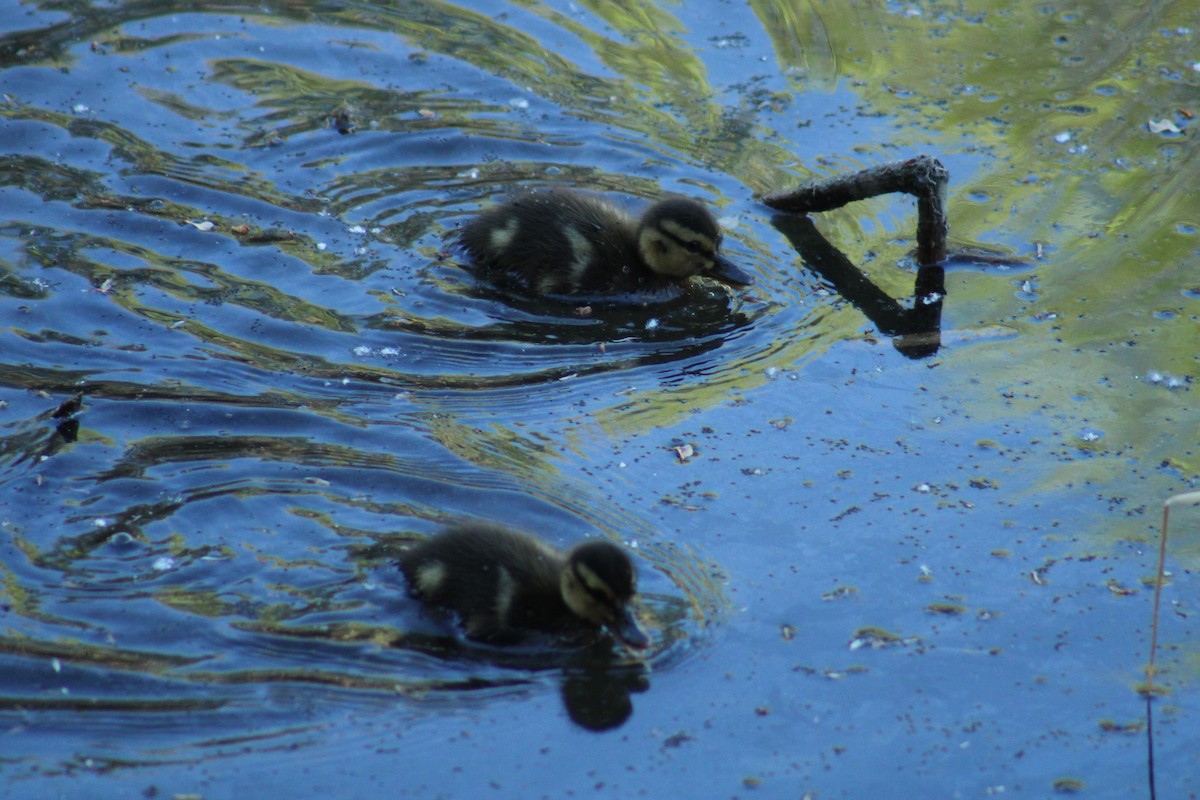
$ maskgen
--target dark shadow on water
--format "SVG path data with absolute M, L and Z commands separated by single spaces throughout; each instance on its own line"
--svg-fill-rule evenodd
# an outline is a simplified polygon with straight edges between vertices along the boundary
M 907 308 L 879 288 L 843 254 L 823 237 L 808 216 L 793 214 L 776 214 L 770 221 L 789 241 L 808 267 L 825 279 L 839 294 L 866 315 L 882 334 L 892 337 L 893 344 L 900 353 L 910 358 L 917 359 L 934 355 L 941 346 L 941 312 L 945 294 L 944 267 L 940 265 L 918 268 L 915 280 L 913 306 Z
M 640 661 L 621 662 L 611 647 L 595 647 L 581 652 L 563 668 L 561 694 L 565 708 L 572 721 L 581 727 L 594 731 L 610 730 L 620 726 L 632 715 L 633 706 L 631 694 L 645 692 L 649 687 L 649 669 Z
M 484 311 L 500 321 L 482 326 L 459 325 L 444 318 L 426 318 L 395 314 L 376 315 L 366 320 L 367 327 L 456 340 L 560 344 L 592 344 L 633 339 L 649 342 L 667 342 L 722 337 L 751 323 L 750 317 L 734 308 L 733 298 L 723 288 L 706 283 L 696 283 L 678 291 L 649 294 L 611 296 L 594 300 L 564 296 L 535 296 L 515 290 L 479 282 L 468 287 L 463 293 L 468 299 L 486 304 Z
M 427 639 L 425 643 L 435 645 L 425 653 L 460 660 L 474 661 L 509 670 L 518 670 L 533 673 L 552 671 L 559 673 L 560 695 L 569 718 L 582 728 L 598 732 L 618 728 L 631 716 L 633 708 L 632 694 L 649 690 L 649 669 L 646 663 L 615 648 L 611 639 L 605 636 L 578 647 L 529 646 L 513 649 L 460 643 L 456 640 L 434 642 Z M 409 647 L 416 642 L 406 641 L 404 646 Z
M 455 636 L 366 628 L 345 628 L 338 626 L 300 627 L 246 624 L 235 626 L 244 631 L 304 641 L 306 650 L 326 641 L 331 647 L 356 641 L 383 644 L 388 651 L 410 653 L 435 659 L 449 668 L 456 667 L 480 674 L 433 680 L 393 675 L 382 681 L 391 692 L 426 700 L 432 693 L 475 693 L 532 687 L 544 683 L 545 677 L 557 673 L 563 705 L 571 720 L 584 729 L 595 731 L 611 730 L 623 724 L 633 712 L 632 694 L 648 691 L 650 668 L 646 662 L 616 646 L 608 635 L 592 636 L 577 642 L 561 642 L 547 638 L 516 646 L 495 646 L 468 642 Z M 292 671 L 280 677 L 303 682 L 371 689 L 381 680 L 346 676 L 319 670 Z

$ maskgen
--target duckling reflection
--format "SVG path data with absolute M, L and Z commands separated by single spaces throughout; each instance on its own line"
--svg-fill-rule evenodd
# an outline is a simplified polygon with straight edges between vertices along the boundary
M 620 726 L 629 718 L 633 710 L 632 694 L 646 692 L 650 687 L 648 666 L 642 662 L 617 663 L 613 649 L 592 647 L 579 653 L 564 667 L 561 695 L 566 710 L 572 721 L 581 727 L 593 731 L 611 730 Z
M 636 574 L 627 553 L 606 540 L 587 540 L 565 553 L 529 535 L 485 522 L 456 525 L 414 546 L 401 555 L 398 563 L 408 583 L 410 592 L 424 602 L 456 613 L 469 639 L 497 645 L 518 643 L 539 632 L 579 638 L 594 635 L 603 629 L 631 648 L 645 649 L 650 643 L 631 612 L 630 604 L 636 593 Z
M 485 211 L 465 226 L 458 237 L 474 265 L 488 280 L 516 285 L 537 295 L 602 296 L 650 293 L 681 284 L 692 276 L 705 276 L 733 286 L 752 284 L 752 278 L 719 254 L 722 237 L 718 225 L 704 205 L 692 199 L 676 197 L 655 202 L 636 220 L 608 202 L 569 190 L 553 189 L 523 194 L 498 207 Z

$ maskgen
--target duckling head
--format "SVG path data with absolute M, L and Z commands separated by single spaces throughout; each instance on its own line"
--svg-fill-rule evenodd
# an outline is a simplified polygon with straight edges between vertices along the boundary
M 561 572 L 560 583 L 564 601 L 574 614 L 608 630 L 611 634 L 630 647 L 641 649 L 649 646 L 649 640 L 636 621 L 629 606 L 636 591 L 636 576 L 632 563 L 626 553 L 609 541 L 593 540 L 579 545 L 571 550 Z
M 669 198 L 652 205 L 640 219 L 637 229 L 638 249 L 643 261 L 653 272 L 666 277 L 681 279 L 696 275 L 703 275 L 734 286 L 751 284 L 752 277 L 720 255 L 721 234 L 718 225 L 706 208 L 699 202 L 686 198 Z

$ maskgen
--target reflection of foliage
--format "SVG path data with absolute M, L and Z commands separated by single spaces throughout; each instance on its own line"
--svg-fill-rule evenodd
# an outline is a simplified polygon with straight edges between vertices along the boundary
M 1189 420 L 1189 390 L 1134 380 L 1147 370 L 1194 371 L 1192 326 L 1196 237 L 1171 226 L 1193 224 L 1191 148 L 1143 129 L 1142 118 L 1189 105 L 1189 78 L 1169 73 L 1189 58 L 1188 37 L 1157 34 L 1193 24 L 1184 0 L 1143 8 L 1088 0 L 1072 19 L 1050 6 L 1007 7 L 981 21 L 941 10 L 935 20 L 852 4 L 751 0 L 783 75 L 719 75 L 668 4 L 585 1 L 578 16 L 521 0 L 505 18 L 434 0 L 371 6 L 267 1 L 246 14 L 249 26 L 319 26 L 332 63 L 353 52 L 346 37 L 397 37 L 422 53 L 402 54 L 387 77 L 235 56 L 197 35 L 134 38 L 135 21 L 185 13 L 194 28 L 228 24 L 190 3 L 150 0 L 98 7 L 76 3 L 67 22 L 0 38 L 0 66 L 47 73 L 97 58 L 114 75 L 147 54 L 194 55 L 203 80 L 138 72 L 131 88 L 166 124 L 118 110 L 66 113 L 73 101 L 54 94 L 0 98 L 5 125 L 77 147 L 61 159 L 15 152 L 0 162 L 0 183 L 30 209 L 3 223 L 3 292 L 32 309 L 9 324 L 23 355 L 0 367 L 0 386 L 90 397 L 105 407 L 104 420 L 39 468 L 49 428 L 37 422 L 7 429 L 7 479 L 33 473 L 98 488 L 58 520 L 84 527 L 105 507 L 103 529 L 48 530 L 15 542 L 33 569 L 53 572 L 43 585 L 5 570 L 4 595 L 19 624 L 85 627 L 45 599 L 81 578 L 119 534 L 147 544 L 150 526 L 170 529 L 195 501 L 224 497 L 232 509 L 269 496 L 287 524 L 309 523 L 357 557 L 386 563 L 387 521 L 465 513 L 473 499 L 530 504 L 638 545 L 641 558 L 672 580 L 685 599 L 660 611 L 666 627 L 709 620 L 726 611 L 721 578 L 693 552 L 667 549 L 636 511 L 564 479 L 563 459 L 582 454 L 576 420 L 592 421 L 608 433 L 650 429 L 726 403 L 863 331 L 859 313 L 817 298 L 799 264 L 782 264 L 753 213 L 729 235 L 764 275 L 762 292 L 723 305 L 723 324 L 635 327 L 555 323 L 503 299 L 460 290 L 470 279 L 446 261 L 429 266 L 438 228 L 515 184 L 556 182 L 650 198 L 671 178 L 725 206 L 730 185 L 759 191 L 914 145 L 995 157 L 957 193 L 951 221 L 962 237 L 1024 246 L 1031 230 L 1052 255 L 1037 266 L 1037 291 L 1011 292 L 1011 275 L 952 272 L 951 325 L 1010 323 L 1024 332 L 1019 346 L 965 346 L 970 372 L 930 371 L 930 384 L 969 377 L 945 392 L 970 405 L 970 419 L 1055 414 L 1061 474 L 1043 484 L 1126 481 L 1131 460 L 1157 470 L 1150 489 L 1200 474 L 1186 437 L 1158 435 Z M 336 559 L 316 548 L 299 555 L 277 541 L 248 561 L 277 580 L 226 592 L 115 569 L 111 584 L 155 581 L 141 601 L 158 612 L 258 642 L 301 641 L 304 646 L 242 669 L 191 673 L 195 682 L 259 684 L 286 681 L 393 691 L 396 662 L 362 677 L 356 665 L 380 647 L 442 657 L 397 630 L 360 623 L 331 587 L 304 588 L 278 572 L 325 572 Z M 848 130 L 878 115 L 886 136 L 854 150 L 833 136 L 814 144 L 794 134 L 788 94 L 842 87 L 826 95 Z M 188 658 L 3 638 L 0 651 L 153 674 L 194 665 Z M 843 212 L 816 221 L 856 264 L 866 263 L 889 238 Z M 230 552 L 172 531 L 155 542 L 180 561 L 225 570 Z M 191 434 L 164 433 L 164 408 L 186 405 L 209 414 Z M 1108 428 L 1103 443 L 1074 447 L 1070 420 L 1087 416 Z M 353 105 L 360 133 L 346 138 L 323 128 L 341 103 Z M 523 31 L 522 14 L 571 42 L 558 53 Z M 873 276 L 892 294 L 904 292 L 912 277 L 877 260 Z M 352 469 L 349 488 L 301 482 L 331 469 Z M 214 486 L 205 471 L 241 469 L 239 482 Z M 290 669 L 320 645 L 331 663 Z M 397 429 L 430 444 L 411 455 Z M 1140 499 L 1116 525 L 1139 527 Z M 453 86 L 446 63 L 479 80 Z M 351 514 L 381 518 L 350 529 Z M 293 432 L 312 417 L 328 427 Z M 313 622 L 334 607 L 345 619 Z M 293 468 L 302 478 L 263 479 Z M 432 686 L 413 678 L 401 693 Z M 207 219 L 212 231 L 180 227 Z M 363 223 L 352 237 L 342 217 Z

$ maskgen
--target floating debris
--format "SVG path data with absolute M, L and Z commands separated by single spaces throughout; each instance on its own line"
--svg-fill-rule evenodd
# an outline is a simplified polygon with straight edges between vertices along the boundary
M 928 613 L 951 616 L 957 616 L 965 614 L 967 610 L 965 606 L 959 604 L 943 602 L 929 604 L 925 609 Z
M 858 629 L 854 634 L 849 644 L 849 649 L 855 650 L 867 647 L 874 649 L 879 649 L 918 642 L 920 637 L 912 637 L 905 639 L 880 627 L 869 626 Z
M 1145 382 L 1154 385 L 1160 385 L 1170 389 L 1186 388 L 1191 382 L 1191 376 L 1178 376 L 1163 372 L 1153 370 L 1145 374 L 1144 378 Z
M 1115 579 L 1110 579 L 1106 584 L 1108 589 L 1116 596 L 1128 596 L 1135 595 L 1139 593 L 1138 589 L 1126 587 Z
M 1140 733 L 1144 728 L 1144 721 L 1138 720 L 1128 723 L 1119 723 L 1113 720 L 1107 719 L 1103 719 L 1098 724 L 1101 731 L 1113 733 L 1134 734 Z
M 1159 134 L 1168 133 L 1174 135 L 1179 135 L 1184 132 L 1173 121 L 1168 119 L 1158 120 L 1150 119 L 1147 123 L 1148 130 L 1152 133 Z
M 1064 777 L 1055 780 L 1052 785 L 1055 792 L 1061 794 L 1072 794 L 1081 791 L 1085 787 L 1085 783 L 1081 780 L 1071 777 Z
M 858 595 L 858 588 L 851 586 L 838 586 L 833 589 L 821 595 L 821 599 L 826 602 L 849 598 Z

